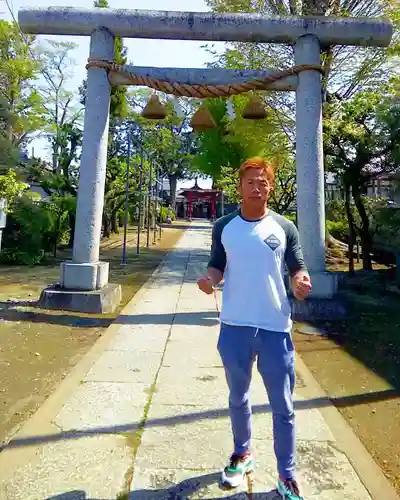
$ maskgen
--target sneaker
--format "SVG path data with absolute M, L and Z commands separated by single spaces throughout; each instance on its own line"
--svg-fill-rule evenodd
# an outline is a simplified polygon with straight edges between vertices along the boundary
M 244 479 L 245 475 L 253 471 L 254 467 L 254 459 L 252 453 L 247 453 L 241 456 L 234 454 L 231 456 L 229 465 L 223 470 L 221 480 L 223 488 L 224 487 L 232 489 L 236 488 L 240 486 Z
M 283 500 L 304 500 L 300 494 L 299 487 L 295 479 L 285 479 L 279 478 L 278 485 L 277 489 Z

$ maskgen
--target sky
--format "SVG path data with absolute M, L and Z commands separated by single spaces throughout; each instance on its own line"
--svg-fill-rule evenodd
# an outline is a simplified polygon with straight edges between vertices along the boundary
M 202 47 L 205 42 L 129 39 L 123 39 L 128 51 L 128 59 L 132 64 L 142 66 L 197 68 L 204 67 L 206 63 L 210 61 L 211 57 Z M 203 0 L 134 0 L 127 5 L 126 0 L 109 0 L 110 8 L 186 11 L 200 12 L 209 10 Z M 45 36 L 40 38 L 74 42 L 77 46 L 76 50 L 71 54 L 76 63 L 74 74 L 69 83 L 70 89 L 77 89 L 86 75 L 85 65 L 89 54 L 89 37 Z M 93 0 L 7 0 L 16 18 L 20 7 L 35 7 L 64 6 L 88 8 L 93 7 Z M 50 158 L 46 148 L 46 143 L 42 140 L 38 140 L 31 144 L 35 149 L 35 155 Z M 0 6 L 1 18 L 11 20 L 11 16 L 7 11 L 7 6 L 1 1 Z M 199 179 L 199 186 L 204 187 L 209 187 L 211 181 Z M 212 45 L 217 50 L 223 50 L 223 43 L 217 42 Z M 183 188 L 193 184 L 192 180 L 182 183 Z

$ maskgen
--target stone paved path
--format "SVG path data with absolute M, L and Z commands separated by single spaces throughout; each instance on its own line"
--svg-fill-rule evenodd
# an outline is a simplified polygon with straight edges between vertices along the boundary
M 79 375 L 79 366 L 75 374 L 75 385 L 71 382 L 60 389 L 46 409 L 38 413 L 0 456 L 0 500 L 112 500 L 129 488 L 130 493 L 119 498 L 133 500 L 202 499 L 231 498 L 238 500 L 248 498 L 245 487 L 235 493 L 221 491 L 218 486 L 218 472 L 225 463 L 232 447 L 227 408 L 227 395 L 223 371 L 216 349 L 218 332 L 217 305 L 213 296 L 205 296 L 197 290 L 196 281 L 206 265 L 210 240 L 210 225 L 195 222 L 182 238 L 175 251 L 169 254 L 149 287 L 119 317 L 115 332 L 90 365 Z M 367 500 L 371 498 L 326 423 L 320 411 L 308 396 L 309 390 L 300 371 L 296 388 L 299 474 L 307 500 Z M 271 438 L 272 426 L 268 403 L 259 375 L 255 372 L 253 390 L 255 451 L 258 463 L 253 496 L 254 500 L 278 500 L 274 491 L 275 467 Z M 36 435 L 36 442 L 32 445 L 31 435 Z

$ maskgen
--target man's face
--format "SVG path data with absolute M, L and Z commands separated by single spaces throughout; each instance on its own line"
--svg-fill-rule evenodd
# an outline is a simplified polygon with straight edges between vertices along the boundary
M 250 168 L 245 171 L 245 173 L 239 185 L 239 189 L 243 202 L 247 204 L 251 204 L 255 206 L 261 205 L 265 205 L 267 201 L 272 188 L 263 169 L 259 168 Z

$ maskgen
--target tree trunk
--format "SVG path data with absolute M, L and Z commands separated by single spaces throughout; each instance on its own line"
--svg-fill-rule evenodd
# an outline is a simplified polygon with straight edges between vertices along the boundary
M 76 217 L 74 212 L 69 212 L 68 217 L 69 217 L 70 233 L 68 246 L 69 248 L 73 248 L 74 241 L 75 225 L 75 217 Z
M 175 212 L 176 210 L 176 202 L 177 182 L 177 176 L 178 175 L 174 174 L 169 176 L 170 190 L 171 206 L 173 211 Z
M 354 246 L 356 242 L 354 221 L 350 203 L 351 197 L 350 188 L 350 184 L 345 183 L 344 190 L 345 188 L 345 206 L 348 222 L 348 249 L 349 269 L 349 273 L 353 275 L 355 271 L 354 264 Z
M 114 233 L 119 234 L 118 216 L 118 212 L 117 210 L 113 210 L 112 212 L 111 221 L 111 231 Z
M 362 225 L 360 233 L 362 250 L 363 266 L 363 270 L 372 270 L 372 261 L 371 257 L 372 247 L 372 238 L 370 232 L 370 223 L 368 215 L 365 209 L 365 206 L 359 190 L 358 188 L 353 189 L 353 196 L 355 204 L 361 220 L 361 225 Z
M 110 237 L 110 227 L 109 220 L 105 212 L 103 212 L 103 237 L 108 238 Z

